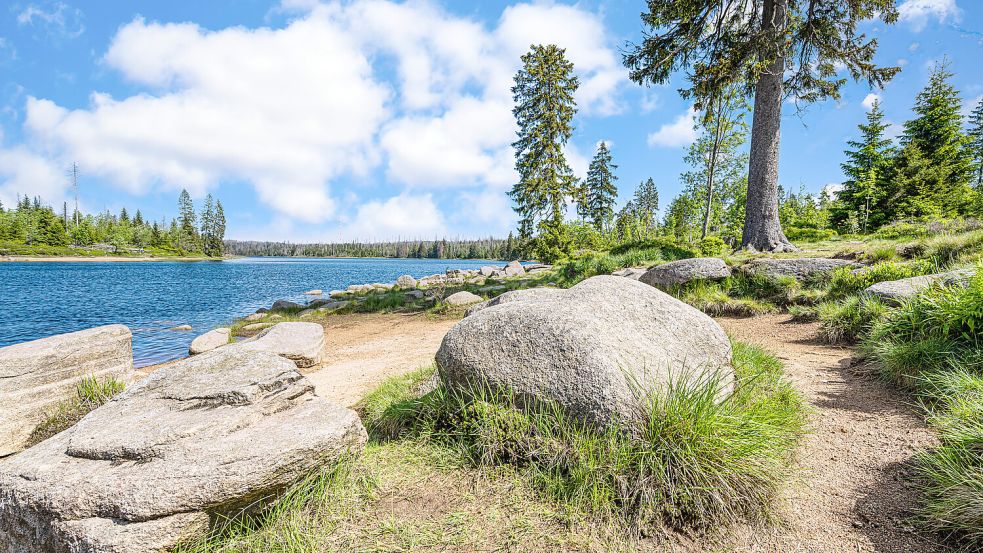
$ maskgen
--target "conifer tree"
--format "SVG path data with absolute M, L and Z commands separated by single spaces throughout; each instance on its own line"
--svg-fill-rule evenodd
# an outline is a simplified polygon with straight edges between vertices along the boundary
M 178 200 L 179 208 L 178 223 L 179 236 L 175 241 L 181 249 L 188 251 L 193 251 L 197 249 L 198 235 L 196 224 L 196 217 L 192 200 L 189 193 L 183 188 Z
M 584 198 L 586 217 L 597 231 L 601 232 L 608 228 L 614 215 L 614 206 L 617 196 L 617 188 L 615 184 L 617 177 L 612 171 L 618 167 L 612 161 L 612 156 L 605 142 L 601 141 L 590 164 L 584 186 Z
M 983 193 L 983 98 L 977 104 L 970 116 L 969 121 L 969 127 L 967 133 L 969 140 L 969 145 L 970 155 L 975 165 L 972 183 L 979 193 Z
M 642 182 L 636 189 L 633 200 L 632 212 L 646 234 L 654 232 L 658 227 L 659 193 L 653 179 L 650 176 L 646 181 Z
M 201 216 L 201 233 L 203 249 L 206 256 L 211 256 L 215 255 L 214 250 L 215 245 L 214 230 L 214 208 L 212 194 L 207 194 L 203 205 Z
M 748 0 L 739 2 L 712 0 L 649 0 L 641 21 L 647 31 L 641 44 L 631 46 L 624 59 L 632 80 L 641 84 L 663 84 L 679 71 L 687 71 L 691 85 L 681 91 L 685 97 L 694 99 L 698 110 L 713 103 L 718 94 L 732 85 L 742 86 L 754 96 L 746 211 L 742 247 L 763 251 L 779 251 L 795 249 L 783 234 L 778 216 L 778 161 L 782 104 L 788 96 L 804 103 L 838 97 L 846 79 L 839 76 L 839 65 L 854 78 L 878 87 L 895 75 L 899 68 L 878 68 L 873 62 L 878 43 L 857 30 L 858 24 L 876 16 L 890 24 L 897 20 L 898 11 L 894 0 Z
M 973 169 L 971 153 L 968 146 L 970 141 L 962 129 L 961 101 L 956 90 L 948 80 L 954 75 L 947 70 L 947 62 L 943 61 L 934 67 L 927 86 L 917 96 L 914 108 L 915 118 L 905 123 L 902 144 L 911 145 L 919 150 L 920 157 L 933 166 L 932 170 L 941 171 L 941 189 L 924 196 L 925 201 L 945 203 L 926 210 L 932 212 L 961 213 L 968 207 L 972 192 L 969 185 Z
M 850 149 L 845 152 L 847 161 L 840 165 L 847 178 L 843 183 L 843 188 L 837 195 L 837 201 L 832 214 L 834 224 L 842 227 L 846 223 L 850 213 L 855 213 L 861 228 L 864 232 L 888 222 L 891 216 L 888 210 L 891 203 L 890 184 L 887 180 L 888 166 L 893 155 L 891 140 L 885 137 L 885 130 L 889 127 L 884 121 L 884 114 L 879 101 L 875 101 L 867 113 L 866 122 L 858 125 L 862 137 L 858 140 L 852 140 L 847 143 Z
M 220 256 L 224 254 L 224 240 L 226 228 L 226 220 L 223 206 L 220 200 L 216 201 L 215 213 L 213 223 L 213 230 L 215 241 L 214 250 L 216 251 L 215 255 Z
M 580 82 L 573 72 L 573 65 L 566 58 L 564 50 L 554 45 L 535 45 L 521 58 L 522 67 L 515 76 L 515 84 L 512 89 L 515 106 L 513 111 L 518 127 L 518 139 L 513 143 L 519 180 L 510 192 L 520 218 L 519 229 L 520 239 L 529 240 L 537 230 L 539 235 L 536 241 L 537 255 L 544 261 L 553 261 L 564 255 L 568 246 L 563 225 L 566 200 L 575 196 L 576 181 L 563 153 L 563 147 L 573 134 L 572 119 L 576 111 L 574 96 Z

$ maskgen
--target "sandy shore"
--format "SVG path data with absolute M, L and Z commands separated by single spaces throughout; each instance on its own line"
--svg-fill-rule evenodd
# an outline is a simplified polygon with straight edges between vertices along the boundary
M 0 262 L 144 262 L 167 261 L 201 261 L 216 260 L 212 258 L 194 257 L 133 257 L 111 256 L 5 256 L 0 256 Z

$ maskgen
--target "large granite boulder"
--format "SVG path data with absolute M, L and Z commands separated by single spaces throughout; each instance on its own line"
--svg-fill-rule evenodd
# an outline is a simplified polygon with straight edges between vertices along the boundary
M 541 288 L 535 288 L 523 289 L 506 292 L 496 297 L 473 306 L 466 311 L 465 316 L 471 316 L 487 308 L 506 303 L 528 299 L 546 298 L 555 296 L 560 290 L 556 288 L 539 287 Z
M 553 400 L 569 414 L 596 426 L 620 425 L 631 431 L 637 430 L 645 415 L 645 395 L 664 391 L 670 379 L 702 380 L 714 375 L 721 380 L 721 397 L 733 390 L 730 341 L 720 326 L 707 315 L 653 287 L 634 280 L 611 276 L 596 276 L 573 287 L 486 308 L 463 319 L 444 338 L 436 358 L 442 380 L 449 388 L 466 390 L 475 385 L 514 391 L 521 406 L 531 399 Z
M 231 329 L 227 328 L 216 328 L 195 338 L 190 345 L 189 350 L 189 355 L 197 355 L 220 347 L 229 343 Z
M 875 297 L 889 304 L 897 305 L 925 290 L 937 285 L 950 285 L 966 286 L 975 273 L 974 269 L 962 269 L 943 273 L 913 277 L 892 281 L 887 281 L 876 283 L 865 289 L 865 294 Z
M 772 259 L 758 258 L 750 261 L 741 267 L 742 271 L 751 274 L 761 274 L 772 278 L 779 277 L 792 277 L 801 281 L 809 281 L 831 273 L 837 269 L 844 267 L 855 268 L 861 265 L 851 260 L 827 258 L 802 258 Z
M 274 354 L 223 347 L 160 369 L 110 402 L 86 415 L 76 426 L 0 463 L 0 551 L 133 553 L 168 551 L 181 541 L 203 535 L 211 516 L 236 515 L 241 509 L 258 507 L 301 477 L 344 456 L 361 452 L 368 437 L 356 413 L 316 396 L 313 387 L 290 362 Z
M 324 329 L 319 323 L 305 322 L 283 322 L 271 327 L 255 337 L 237 344 L 233 347 L 251 351 L 261 351 L 273 353 L 290 360 L 299 368 L 311 368 L 321 363 L 321 353 L 324 346 Z
M 275 311 L 278 310 L 287 310 L 298 309 L 303 307 L 301 304 L 287 300 L 278 300 L 273 303 L 271 309 Z
M 51 337 L 0 348 L 0 457 L 20 451 L 35 428 L 57 404 L 76 395 L 76 386 L 81 378 L 91 376 L 100 379 L 114 378 L 125 382 L 132 377 L 133 363 L 130 329 L 122 325 L 110 325 Z
M 505 276 L 509 277 L 516 276 L 520 276 L 525 274 L 526 272 L 524 268 L 520 262 L 516 261 L 512 261 L 507 265 L 503 269 Z
M 402 289 L 406 290 L 415 289 L 417 286 L 417 280 L 409 274 L 403 275 L 397 278 L 396 282 L 396 286 Z
M 706 257 L 704 258 L 694 258 L 675 261 L 656 266 L 645 272 L 638 280 L 646 284 L 663 288 L 676 285 L 680 285 L 699 280 L 720 280 L 731 276 L 731 270 L 722 259 L 714 257 Z
M 448 305 L 456 307 L 470 305 L 484 301 L 482 297 L 467 291 L 461 291 L 450 295 L 444 300 Z

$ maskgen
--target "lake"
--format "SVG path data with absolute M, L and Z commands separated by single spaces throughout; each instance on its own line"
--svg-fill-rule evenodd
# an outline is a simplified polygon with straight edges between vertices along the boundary
M 134 361 L 139 367 L 184 357 L 193 338 L 206 331 L 270 305 L 278 298 L 304 303 L 313 297 L 303 295 L 305 291 L 343 289 L 352 284 L 390 283 L 405 273 L 417 278 L 453 269 L 473 269 L 484 265 L 505 263 L 485 260 L 384 259 L 242 258 L 233 260 L 192 262 L 6 262 L 0 264 L 0 346 L 115 323 L 127 325 L 133 333 Z M 171 331 L 167 329 L 182 324 L 192 324 L 194 332 Z

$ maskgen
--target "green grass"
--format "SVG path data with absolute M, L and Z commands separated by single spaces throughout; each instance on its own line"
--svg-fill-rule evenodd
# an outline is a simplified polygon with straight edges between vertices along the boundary
M 821 302 L 814 309 L 815 316 L 820 323 L 819 330 L 820 338 L 829 344 L 846 343 L 855 343 L 864 337 L 874 323 L 887 311 L 887 307 L 876 298 L 853 295 L 839 300 Z
M 428 392 L 422 388 L 435 375 L 433 366 L 387 380 L 356 406 L 371 437 L 363 455 L 324 467 L 290 488 L 265 511 L 218 521 L 209 537 L 178 549 L 181 553 L 282 551 L 471 551 L 478 550 L 633 551 L 648 530 L 674 528 L 711 531 L 733 520 L 768 520 L 775 493 L 791 475 L 791 457 L 805 426 L 803 400 L 783 378 L 781 363 L 758 348 L 734 343 L 737 391 L 723 403 L 713 401 L 720 383 L 677 384 L 649 401 L 649 416 L 641 435 L 632 438 L 620 431 L 587 428 L 545 403 L 524 412 L 514 407 L 507 394 L 452 393 L 440 385 Z
M 979 333 L 983 325 L 983 273 L 979 273 L 967 286 L 934 287 L 921 293 L 886 313 L 874 323 L 864 343 L 864 350 L 879 364 L 883 375 L 912 393 L 919 399 L 929 416 L 929 422 L 938 429 L 941 446 L 920 455 L 918 483 L 923 493 L 922 522 L 930 529 L 953 536 L 958 545 L 970 550 L 979 550 L 983 545 L 983 342 Z
M 397 399 L 406 382 L 367 399 L 366 423 L 391 438 L 425 438 L 457 451 L 476 466 L 508 466 L 520 468 L 532 486 L 553 502 L 640 530 L 667 527 L 704 529 L 745 519 L 764 520 L 768 516 L 772 497 L 790 471 L 791 454 L 803 430 L 804 418 L 802 399 L 781 376 L 781 364 L 758 349 L 735 343 L 735 363 L 738 379 L 737 391 L 726 401 L 716 403 L 721 384 L 718 380 L 700 383 L 676 379 L 665 392 L 646 398 L 647 418 L 636 438 L 617 428 L 594 429 L 568 417 L 557 405 L 545 401 L 520 411 L 508 393 L 479 388 L 461 392 L 440 387 L 426 396 L 388 403 L 380 398 Z
M 34 430 L 28 440 L 28 447 L 41 442 L 54 435 L 72 426 L 80 420 L 91 411 L 107 402 L 124 390 L 124 384 L 114 378 L 98 379 L 92 376 L 81 378 L 76 385 L 76 397 L 58 403 L 53 410 L 47 414 Z

